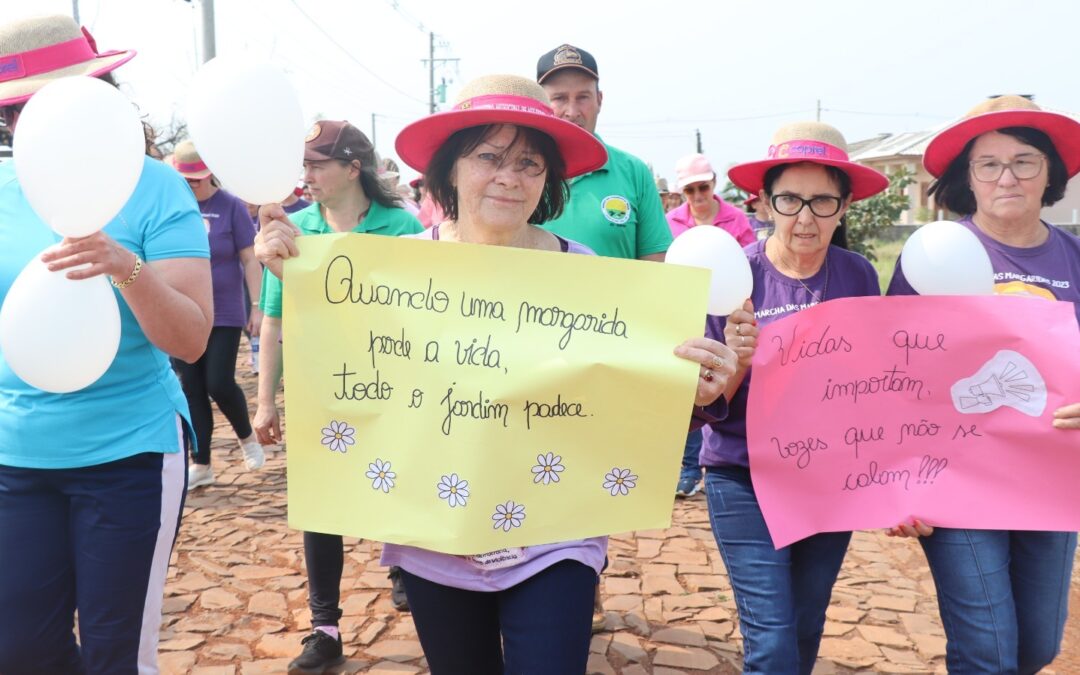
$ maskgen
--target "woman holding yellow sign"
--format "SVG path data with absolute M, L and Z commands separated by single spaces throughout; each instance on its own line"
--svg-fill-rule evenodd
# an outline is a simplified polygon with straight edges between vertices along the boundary
M 567 197 L 566 179 L 595 170 L 606 162 L 606 150 L 589 132 L 554 116 L 543 89 L 531 80 L 507 75 L 481 77 L 465 86 L 454 109 L 429 116 L 405 128 L 397 139 L 397 153 L 408 165 L 423 172 L 431 196 L 445 213 L 445 221 L 416 236 L 427 239 L 592 255 L 590 249 L 541 229 L 540 224 L 559 215 Z M 401 567 L 414 621 L 432 673 L 546 673 L 585 673 L 590 640 L 594 590 L 608 550 L 606 536 L 573 541 L 509 549 L 474 556 L 456 556 L 408 546 L 386 544 L 382 563 Z M 676 355 L 701 364 L 696 395 L 696 416 L 707 422 L 726 415 L 726 403 L 721 395 L 734 368 L 735 353 L 716 340 L 694 337 L 676 348 Z M 267 223 L 262 236 L 278 257 L 272 263 L 295 254 L 293 231 L 282 223 Z

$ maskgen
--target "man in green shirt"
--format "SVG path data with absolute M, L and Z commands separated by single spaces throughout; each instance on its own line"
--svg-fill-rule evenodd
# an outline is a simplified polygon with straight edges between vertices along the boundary
M 315 124 L 305 140 L 304 181 L 316 202 L 289 217 L 278 207 L 264 207 L 259 216 L 292 224 L 299 235 L 351 232 L 394 236 L 421 232 L 423 228 L 416 218 L 401 208 L 400 199 L 377 177 L 374 147 L 364 134 L 346 121 L 320 121 Z M 340 606 L 340 585 L 343 568 L 343 545 L 342 536 L 304 532 L 304 544 L 313 632 L 302 640 L 302 653 L 289 664 L 289 672 L 314 672 L 345 662 L 338 624 L 342 613 Z M 258 392 L 258 406 L 253 425 L 260 442 L 270 445 L 283 442 L 275 398 L 282 374 L 282 292 L 280 262 L 264 271 L 260 305 L 263 313 Z M 399 572 L 392 568 L 393 589 L 391 595 L 394 606 L 404 611 L 408 608 Z M 260 236 L 256 240 L 256 247 L 276 245 Z
M 561 216 L 542 225 L 548 230 L 586 245 L 602 256 L 662 261 L 672 238 L 651 171 L 640 159 L 604 143 L 610 159 L 601 169 L 570 180 L 570 198 Z M 537 66 L 537 80 L 544 88 L 558 117 L 572 122 L 594 134 L 603 96 L 598 86 L 598 68 L 592 55 L 581 49 L 565 44 L 540 57 Z

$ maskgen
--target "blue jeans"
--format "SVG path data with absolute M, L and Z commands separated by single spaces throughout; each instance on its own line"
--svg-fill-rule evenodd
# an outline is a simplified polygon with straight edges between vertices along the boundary
M 1052 661 L 1059 651 L 1067 614 L 1070 580 L 1077 541 L 1076 533 L 935 528 L 933 535 L 920 539 L 935 582 L 940 612 L 947 638 L 947 666 L 950 673 L 1035 673 Z
M 593 569 L 577 561 L 564 560 L 549 567 L 511 588 L 495 592 L 470 591 L 438 584 L 402 570 L 402 577 L 418 635 L 432 675 L 565 675 L 586 672 L 590 644 L 593 602 L 597 576 Z
M 778 550 L 774 548 L 751 483 L 749 470 L 738 467 L 706 467 L 705 487 L 712 529 L 729 575 L 739 613 L 740 627 L 744 640 L 744 673 L 778 674 L 811 673 L 817 656 L 832 588 L 838 575 L 851 536 L 850 532 L 817 534 Z
M 680 481 L 687 478 L 700 479 L 701 472 L 701 468 L 699 464 L 699 457 L 703 441 L 702 431 L 700 429 L 689 433 L 685 444 L 680 476 Z

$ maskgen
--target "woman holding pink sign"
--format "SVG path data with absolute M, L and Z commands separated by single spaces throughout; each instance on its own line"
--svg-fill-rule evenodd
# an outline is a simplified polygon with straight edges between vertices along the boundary
M 777 550 L 770 536 L 751 481 L 746 436 L 746 415 L 751 375 L 750 364 L 760 327 L 816 304 L 844 297 L 879 295 L 878 275 L 864 257 L 832 244 L 842 232 L 844 215 L 851 203 L 885 190 L 889 180 L 878 172 L 849 161 L 843 135 L 827 124 L 807 122 L 787 125 L 776 132 L 765 160 L 736 165 L 727 174 L 735 185 L 764 201 L 771 213 L 775 233 L 745 247 L 753 277 L 753 294 L 743 307 L 727 317 L 708 316 L 706 334 L 726 342 L 739 355 L 739 364 L 725 391 L 730 411 L 727 419 L 706 427 L 700 462 L 706 469 L 705 486 L 712 528 L 732 584 L 744 640 L 744 673 L 811 673 L 823 632 L 826 610 L 850 537 L 850 531 L 818 534 Z
M 1080 123 L 1068 116 L 1042 110 L 1027 98 L 1003 95 L 980 103 L 961 120 L 939 133 L 926 148 L 923 165 L 938 179 L 931 189 L 939 205 L 964 216 L 958 223 L 974 234 L 985 249 L 994 270 L 994 293 L 1073 302 L 1080 320 L 1080 239 L 1040 219 L 1040 211 L 1063 198 L 1068 179 L 1080 172 Z M 947 638 L 947 665 L 950 672 L 1034 673 L 1052 662 L 1059 651 L 1064 629 L 1077 536 L 1074 532 L 1011 531 L 935 528 L 916 520 L 889 530 L 892 536 L 919 536 L 935 582 L 941 616 Z M 894 295 L 916 294 L 916 268 L 905 272 L 900 259 L 887 294 Z M 1080 402 L 1055 410 L 1053 425 L 1060 430 L 1080 430 Z
M 51 200 L 72 202 L 86 213 L 117 192 L 118 174 L 100 169 L 116 156 L 132 159 L 134 191 L 119 195 L 117 210 L 102 216 L 102 230 L 77 235 L 62 231 L 29 197 L 34 176 L 23 173 L 37 158 L 23 144 L 58 87 L 98 88 L 123 100 L 122 95 L 97 80 L 133 57 L 133 51 L 99 53 L 90 35 L 67 16 L 48 16 L 0 25 L 0 109 L 8 126 L 16 129 L 16 159 L 0 166 L 0 302 L 13 301 L 15 276 L 40 259 L 50 272 L 84 284 L 112 282 L 105 290 L 119 306 L 119 349 L 103 374 L 85 387 L 62 394 L 34 387 L 15 374 L 10 351 L 0 355 L 0 672 L 9 675 L 48 673 L 155 673 L 163 591 L 171 550 L 181 515 L 185 477 L 182 430 L 188 416 L 187 404 L 167 356 L 196 361 L 205 347 L 213 316 L 206 234 L 194 199 L 177 172 L 142 154 L 145 143 L 138 118 L 125 98 L 119 107 L 131 114 L 126 154 L 94 119 L 95 105 L 79 105 L 49 131 L 54 138 L 69 133 L 95 137 L 48 155 Z M 71 193 L 90 184 L 99 200 L 75 200 Z M 69 167 L 75 172 L 72 182 L 58 179 Z M 77 332 L 90 333 L 97 327 L 85 324 Z M 72 628 L 78 615 L 78 642 Z

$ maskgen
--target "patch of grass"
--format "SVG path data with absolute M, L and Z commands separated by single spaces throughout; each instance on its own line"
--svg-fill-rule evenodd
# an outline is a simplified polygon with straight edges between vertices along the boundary
M 880 285 L 883 295 L 891 280 L 895 267 L 896 260 L 899 256 L 904 244 L 904 240 L 893 241 L 873 240 L 873 250 L 877 260 L 872 262 L 878 273 Z

